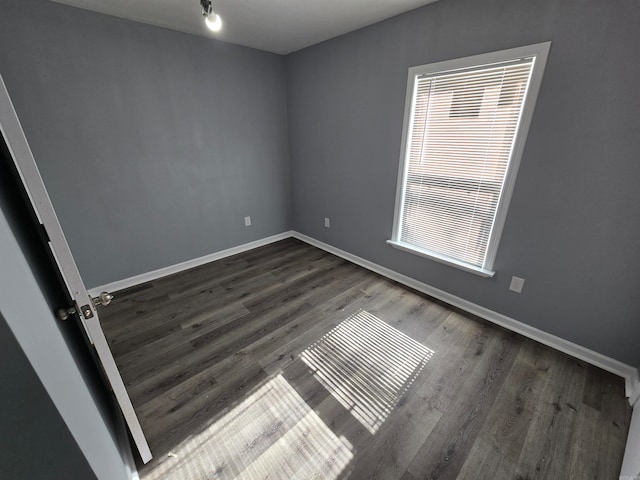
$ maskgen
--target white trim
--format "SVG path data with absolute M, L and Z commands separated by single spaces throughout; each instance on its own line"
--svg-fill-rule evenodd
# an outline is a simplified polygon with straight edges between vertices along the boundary
M 498 325 L 598 367 L 625 378 L 625 390 L 631 404 L 637 401 L 640 394 L 640 385 L 638 369 L 569 341 L 548 333 L 486 308 L 456 296 L 374 263 L 303 234 L 293 231 L 293 237 L 336 255 L 402 284 L 478 316 Z
M 292 231 L 285 231 L 285 232 L 220 251 L 216 252 L 197 258 L 127 278 L 109 283 L 101 286 L 94 287 L 88 290 L 89 294 L 94 297 L 98 296 L 102 291 L 115 292 L 151 281 L 218 260 L 272 243 L 294 236 Z
M 417 84 L 410 68 L 407 80 L 403 126 L 401 141 L 401 148 L 398 171 L 392 231 L 392 239 L 396 240 L 400 238 L 400 224 L 403 213 L 406 187 L 405 179 L 407 174 L 409 163 L 407 160 L 407 148 L 408 142 L 412 135 L 414 112 L 414 108 L 413 99 L 416 94 Z
M 617 375 L 625 378 L 625 390 L 631 404 L 637 403 L 640 397 L 640 377 L 638 369 L 606 356 L 503 315 L 389 269 L 298 232 L 291 230 L 191 260 L 118 281 L 89 290 L 90 295 L 95 296 L 104 291 L 116 291 L 131 287 L 169 275 L 269 244 L 281 240 L 292 237 L 310 244 L 400 283 L 485 319 L 496 324 Z
M 520 164 L 526 143 L 545 69 L 551 45 L 551 41 L 509 50 L 508 52 L 518 53 L 523 56 L 535 55 L 534 65 L 524 101 L 521 117 L 518 123 L 515 140 L 512 148 L 511 157 L 505 177 L 503 189 L 496 212 L 496 216 L 490 238 L 490 242 L 485 263 L 489 268 L 493 268 L 494 263 L 514 189 Z
M 479 66 L 501 63 L 528 57 L 535 57 L 519 120 L 517 125 L 513 144 L 491 232 L 489 236 L 485 259 L 481 271 L 488 272 L 492 270 L 514 188 L 518 170 L 526 142 L 551 45 L 551 41 L 535 44 L 433 63 L 409 68 L 407 82 L 400 157 L 399 162 L 391 242 L 396 247 L 417 255 L 424 256 L 456 268 L 461 268 L 459 264 L 441 260 L 418 249 L 410 249 L 401 241 L 402 233 L 401 225 L 404 206 L 406 182 L 409 166 L 409 145 L 414 114 L 414 102 L 417 86 L 416 78 L 421 75 L 443 73 Z M 463 270 L 486 277 L 493 276 L 480 273 L 464 267 Z
M 633 410 L 631 421 L 627 438 L 623 460 L 619 480 L 640 480 L 640 405 L 636 404 Z
M 464 263 L 455 259 L 442 256 L 435 252 L 431 252 L 401 241 L 387 240 L 387 243 L 397 249 L 435 261 L 439 263 L 453 267 L 469 273 L 475 274 L 484 278 L 495 276 L 495 271 L 489 270 Z
M 640 408 L 640 376 L 638 371 L 636 368 L 635 374 L 629 378 L 627 378 L 628 385 L 627 386 L 627 391 L 630 392 L 629 399 L 631 405 L 635 408 Z

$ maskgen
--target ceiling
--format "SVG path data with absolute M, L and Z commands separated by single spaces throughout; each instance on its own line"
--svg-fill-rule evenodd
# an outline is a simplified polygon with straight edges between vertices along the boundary
M 281 54 L 286 54 L 357 29 L 429 3 L 436 0 L 213 0 L 214 11 L 223 18 L 223 30 L 215 34 L 209 31 L 202 20 L 199 0 L 51 0 L 57 2 L 111 15 L 206 37 L 217 38 L 224 41 Z

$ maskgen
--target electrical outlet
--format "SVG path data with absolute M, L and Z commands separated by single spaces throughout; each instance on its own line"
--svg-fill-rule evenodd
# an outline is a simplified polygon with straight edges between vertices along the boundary
M 512 278 L 509 289 L 517 293 L 521 293 L 524 285 L 525 279 L 519 277 L 513 276 L 512 277 Z
M 245 226 L 251 226 L 251 217 L 249 216 L 245 216 L 247 217 L 244 217 Z
M 325 217 L 324 221 L 324 225 L 326 228 L 330 228 L 330 219 L 327 217 Z

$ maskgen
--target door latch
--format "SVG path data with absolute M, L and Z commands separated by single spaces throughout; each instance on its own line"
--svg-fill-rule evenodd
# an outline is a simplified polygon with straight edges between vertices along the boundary
M 110 304 L 114 297 L 113 295 L 107 292 L 103 292 L 97 297 L 90 297 L 94 307 L 101 305 L 105 306 Z M 74 306 L 67 308 L 58 308 L 55 313 L 58 319 L 64 321 L 74 314 L 78 313 L 76 306 Z M 94 317 L 91 306 L 87 304 L 80 307 L 80 312 L 86 319 Z
M 85 319 L 93 318 L 93 316 L 94 316 L 91 308 L 90 305 L 85 305 L 81 307 L 80 308 L 81 312 Z
M 78 313 L 77 307 L 73 306 L 68 308 L 60 308 L 55 311 L 56 315 L 58 319 L 62 321 L 66 321 L 69 317 L 77 313 Z M 85 305 L 80 307 L 80 311 L 84 317 L 84 318 L 88 319 L 93 317 L 93 313 L 90 305 Z

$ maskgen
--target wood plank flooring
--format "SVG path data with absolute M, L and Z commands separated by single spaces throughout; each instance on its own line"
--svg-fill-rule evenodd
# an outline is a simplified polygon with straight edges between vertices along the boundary
M 99 309 L 104 330 L 155 458 L 140 469 L 141 479 L 402 479 L 488 479 L 492 480 L 575 479 L 618 479 L 631 414 L 622 379 L 425 296 L 300 241 L 288 239 L 117 293 L 112 305 Z

